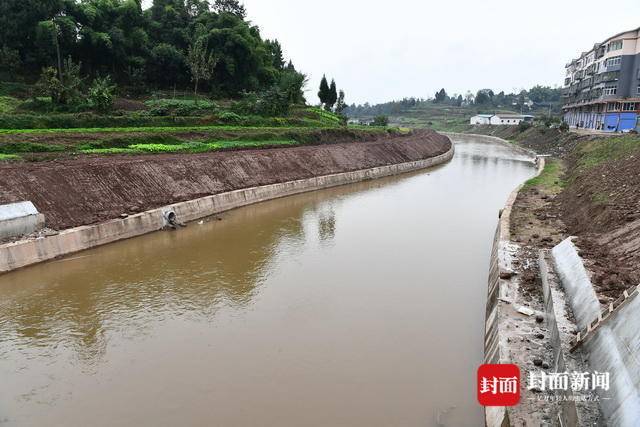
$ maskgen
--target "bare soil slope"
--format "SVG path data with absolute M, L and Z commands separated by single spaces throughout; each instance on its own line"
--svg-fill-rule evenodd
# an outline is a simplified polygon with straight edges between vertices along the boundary
M 6 163 L 0 166 L 0 204 L 30 199 L 46 217 L 47 226 L 54 229 L 62 229 L 99 222 L 117 217 L 124 213 L 130 213 L 237 189 L 307 178 L 311 177 L 419 160 L 445 153 L 451 147 L 449 139 L 432 131 L 418 131 L 406 136 L 396 136 L 369 142 L 336 143 L 324 145 L 197 154 L 91 157 L 34 163 Z

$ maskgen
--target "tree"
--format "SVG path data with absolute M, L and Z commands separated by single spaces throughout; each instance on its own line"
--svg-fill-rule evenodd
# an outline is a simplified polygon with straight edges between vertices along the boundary
M 335 112 L 340 115 L 342 115 L 346 107 L 345 98 L 345 92 L 342 90 L 340 90 L 335 109 Z
M 8 46 L 3 46 L 0 50 L 0 74 L 4 73 L 8 76 L 12 76 L 18 73 L 22 66 L 22 62 L 18 51 L 7 47 Z
M 280 79 L 278 83 L 278 88 L 287 98 L 290 104 L 303 104 L 306 102 L 304 96 L 304 87 L 307 82 L 307 77 L 303 74 L 296 71 L 287 69 L 280 75 Z
M 326 76 L 323 75 L 323 77 L 321 81 L 318 94 L 321 104 L 326 105 L 328 104 L 330 97 L 330 89 L 327 81 Z
M 208 80 L 212 78 L 215 67 L 218 61 L 213 54 L 209 53 L 206 43 L 204 38 L 199 38 L 193 45 L 189 47 L 187 59 L 188 64 L 191 71 L 192 79 L 194 83 L 194 95 L 196 103 L 198 99 L 198 85 L 201 80 Z
M 443 87 L 440 91 L 436 92 L 435 97 L 435 101 L 436 103 L 440 103 L 445 102 L 448 98 L 448 96 L 444 88 Z
M 477 92 L 475 99 L 475 103 L 477 104 L 484 105 L 489 104 L 492 102 L 494 95 L 493 91 L 489 89 L 482 89 Z
M 73 104 L 79 100 L 82 94 L 80 90 L 83 80 L 80 75 L 81 63 L 76 64 L 72 60 L 70 56 L 68 59 L 63 62 L 62 75 L 54 67 L 47 67 L 42 70 L 41 76 L 37 84 L 39 91 L 44 94 L 50 96 L 54 104 L 63 105 Z
M 456 102 L 456 106 L 460 107 L 461 105 L 462 107 L 463 99 L 462 94 L 461 96 L 460 94 L 457 98 Z
M 271 54 L 273 66 L 278 70 L 283 70 L 285 66 L 285 62 L 281 45 L 277 40 L 266 40 L 265 42 L 266 46 Z
M 338 98 L 337 89 L 335 81 L 332 79 L 329 89 L 329 96 L 325 105 L 326 110 L 331 110 L 336 103 Z
M 184 75 L 187 71 L 185 62 L 185 58 L 182 52 L 174 46 L 166 43 L 160 43 L 152 49 L 150 58 L 147 65 L 148 76 L 150 80 L 162 87 L 169 87 L 176 83 L 180 75 Z
M 240 4 L 238 0 L 215 0 L 213 7 L 214 11 L 218 13 L 229 13 L 237 16 L 243 19 L 247 18 L 246 17 L 246 11 L 244 5 Z

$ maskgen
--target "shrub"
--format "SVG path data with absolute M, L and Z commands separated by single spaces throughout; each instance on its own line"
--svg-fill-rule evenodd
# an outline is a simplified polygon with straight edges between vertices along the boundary
M 522 121 L 518 124 L 517 128 L 519 132 L 523 132 L 531 128 L 532 127 L 531 123 L 523 121 Z
M 215 112 L 218 108 L 217 104 L 211 101 L 199 101 L 196 105 L 195 101 L 189 100 L 163 99 L 148 101 L 144 104 L 150 107 L 149 114 L 155 116 L 178 116 L 185 117 Z
M 232 109 L 235 113 L 243 115 L 257 115 L 265 117 L 270 117 L 287 116 L 290 111 L 290 102 L 287 93 L 283 92 L 278 87 L 273 87 L 265 91 L 258 93 L 245 93 L 242 99 L 233 105 Z
M 384 127 L 388 126 L 389 122 L 389 120 L 387 116 L 381 115 L 380 116 L 376 116 L 371 124 L 373 126 Z
M 560 125 L 558 129 L 562 132 L 566 132 L 569 131 L 569 126 L 567 122 L 563 121 Z
M 235 113 L 223 111 L 224 112 L 220 112 L 217 116 L 220 122 L 227 124 L 240 124 L 243 122 L 243 118 L 239 115 Z
M 101 78 L 96 78 L 90 88 L 88 97 L 90 106 L 98 111 L 105 112 L 112 110 L 114 99 L 114 94 L 116 86 L 112 84 L 110 77 Z

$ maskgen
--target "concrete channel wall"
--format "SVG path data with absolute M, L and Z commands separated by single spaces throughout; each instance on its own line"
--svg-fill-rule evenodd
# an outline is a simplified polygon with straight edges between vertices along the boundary
M 167 226 L 170 214 L 174 213 L 177 221 L 184 223 L 243 206 L 286 196 L 409 172 L 438 165 L 449 161 L 454 155 L 454 144 L 446 153 L 427 159 L 349 172 L 321 176 L 300 180 L 243 189 L 219 194 L 175 204 L 95 225 L 85 226 L 65 230 L 56 235 L 30 240 L 26 240 L 0 245 L 0 274 L 20 268 L 98 246 L 160 230 Z
M 606 391 L 599 390 L 601 410 L 607 425 L 625 427 L 637 426 L 640 421 L 640 298 L 636 297 L 612 314 L 610 318 L 593 332 L 594 336 L 583 345 L 589 357 L 589 366 L 592 371 L 610 374 L 610 389 Z M 552 250 L 553 260 L 577 323 L 582 329 L 599 317 L 600 305 L 586 269 L 571 239 L 567 239 Z

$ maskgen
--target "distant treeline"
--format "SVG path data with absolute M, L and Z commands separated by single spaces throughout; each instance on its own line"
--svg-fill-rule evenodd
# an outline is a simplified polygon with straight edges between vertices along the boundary
M 374 105 L 367 103 L 360 105 L 352 104 L 346 107 L 345 114 L 350 117 L 361 117 L 385 115 L 396 115 L 409 110 L 435 104 L 440 104 L 461 107 L 476 106 L 483 109 L 508 109 L 527 112 L 537 108 L 551 107 L 552 112 L 559 112 L 561 104 L 561 89 L 537 85 L 528 90 L 523 90 L 519 93 L 506 93 L 502 91 L 497 93 L 490 89 L 483 89 L 474 94 L 468 91 L 465 95 L 457 94 L 449 95 L 444 88 L 438 91 L 433 98 L 426 99 L 412 97 Z
M 194 80 L 200 79 L 201 90 L 220 96 L 236 96 L 244 92 L 257 92 L 267 90 L 277 85 L 296 92 L 296 96 L 301 98 L 305 76 L 296 71 L 292 63 L 285 61 L 280 43 L 276 40 L 263 40 L 258 28 L 247 21 L 244 7 L 236 0 L 154 0 L 150 8 L 143 10 L 141 0 L 0 0 L 0 78 L 6 80 L 21 80 L 31 83 L 38 80 L 44 68 L 51 67 L 61 70 L 67 58 L 81 65 L 80 72 L 86 79 L 109 75 L 118 86 L 137 90 L 169 88 L 192 88 Z

